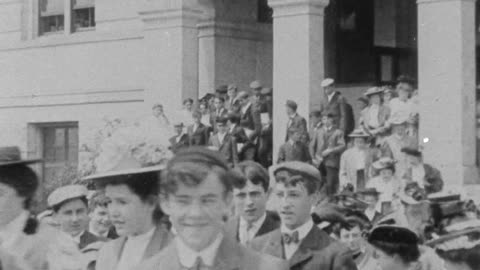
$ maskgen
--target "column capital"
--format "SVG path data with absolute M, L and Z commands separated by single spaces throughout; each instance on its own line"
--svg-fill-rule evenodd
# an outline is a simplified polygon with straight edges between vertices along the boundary
M 417 0 L 417 5 L 424 4 L 430 4 L 442 2 L 475 2 L 478 0 Z
M 141 19 L 145 24 L 147 29 L 161 28 L 178 26 L 195 27 L 199 20 L 204 19 L 204 13 L 200 6 L 195 5 L 173 4 L 165 4 L 165 2 L 147 0 L 142 3 L 138 12 Z
M 273 8 L 274 12 L 274 17 L 278 17 L 300 15 L 304 15 L 308 14 L 313 15 L 324 15 L 324 10 L 329 4 L 330 0 L 268 0 L 268 4 Z

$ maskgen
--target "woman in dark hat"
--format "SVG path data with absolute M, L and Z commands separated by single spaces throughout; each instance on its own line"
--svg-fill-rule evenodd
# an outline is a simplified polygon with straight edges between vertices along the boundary
M 378 268 L 384 270 L 411 270 L 418 269 L 419 265 L 418 260 L 420 256 L 420 252 L 418 244 L 418 238 L 415 233 L 406 228 L 395 226 L 379 226 L 371 231 L 368 237 L 368 242 L 374 249 L 373 257 L 377 260 Z
M 15 256 L 18 260 L 22 261 L 31 269 L 41 270 L 54 269 L 83 269 L 81 254 L 76 245 L 71 238 L 48 225 L 40 222 L 30 214 L 30 209 L 32 200 L 39 184 L 36 173 L 28 166 L 41 160 L 27 160 L 21 159 L 20 151 L 18 147 L 12 147 L 0 147 L 0 239 L 0 250 L 4 251 Z M 16 269 L 7 267 L 1 269 Z
M 105 188 L 105 194 L 111 201 L 108 208 L 111 219 L 120 238 L 107 243 L 100 249 L 95 269 L 110 269 L 123 270 L 134 269 L 142 261 L 156 254 L 169 242 L 171 235 L 168 230 L 168 226 L 163 221 L 164 216 L 160 209 L 159 202 L 159 177 L 162 166 L 143 167 L 139 162 L 129 155 L 124 155 L 115 166 L 95 175 L 85 178 L 85 180 L 92 180 L 100 188 Z

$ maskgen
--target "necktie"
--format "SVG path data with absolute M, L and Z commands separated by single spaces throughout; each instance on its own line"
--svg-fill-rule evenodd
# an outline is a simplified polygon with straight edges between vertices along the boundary
M 296 231 L 291 234 L 285 233 L 282 234 L 282 235 L 284 243 L 288 245 L 291 244 L 298 244 L 299 242 L 299 235 L 298 231 Z
M 190 268 L 187 269 L 189 270 L 200 270 L 202 269 L 203 261 L 201 257 L 199 256 L 198 256 L 195 261 L 194 265 Z

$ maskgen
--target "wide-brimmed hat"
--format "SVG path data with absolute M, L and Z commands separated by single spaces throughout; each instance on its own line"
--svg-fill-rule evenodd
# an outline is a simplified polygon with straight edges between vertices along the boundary
M 257 89 L 262 88 L 262 84 L 257 80 L 253 81 L 252 81 L 249 86 L 252 89 Z
M 368 89 L 367 89 L 365 93 L 363 94 L 368 97 L 376 94 L 380 94 L 384 92 L 384 89 L 383 89 L 379 87 L 372 87 Z
M 375 242 L 382 242 L 402 244 L 409 245 L 416 245 L 419 243 L 419 239 L 417 235 L 412 231 L 404 227 L 387 225 L 382 225 L 373 229 L 369 234 L 368 238 L 368 242 L 375 246 Z
M 19 147 L 15 146 L 6 146 L 4 147 L 0 147 L 0 166 L 5 166 L 21 164 L 26 164 L 24 165 L 40 162 L 43 160 L 39 159 L 22 159 L 21 157 L 21 153 Z
M 355 129 L 355 130 L 351 132 L 348 136 L 348 137 L 355 138 L 366 138 L 370 137 L 370 135 L 366 133 L 363 129 Z
M 446 251 L 453 250 L 466 249 L 470 249 L 480 244 L 480 239 L 472 239 L 468 236 L 471 234 L 476 234 L 480 233 L 480 219 L 463 219 L 465 220 L 460 220 L 450 225 L 445 227 L 446 234 L 440 236 L 430 241 L 426 242 L 426 245 L 431 247 L 435 249 Z
M 137 160 L 133 156 L 125 154 L 114 165 L 110 166 L 95 174 L 83 178 L 84 181 L 89 180 L 100 181 L 105 179 L 109 179 L 120 176 L 136 175 L 141 174 L 147 173 L 158 172 L 162 171 L 165 167 L 165 165 L 144 166 Z
M 358 194 L 366 196 L 365 195 L 379 196 L 380 194 L 380 192 L 375 188 L 366 188 L 368 189 L 364 189 L 357 192 Z
M 401 150 L 401 152 L 405 153 L 405 154 L 417 157 L 421 157 L 422 155 L 422 153 L 420 149 L 416 147 L 403 147 Z
M 386 169 L 387 168 L 392 167 L 395 165 L 396 161 L 388 157 L 383 157 L 373 163 L 372 166 L 374 168 L 378 170 Z
M 321 87 L 327 87 L 333 84 L 334 82 L 335 81 L 331 78 L 328 78 L 324 79 L 321 83 Z

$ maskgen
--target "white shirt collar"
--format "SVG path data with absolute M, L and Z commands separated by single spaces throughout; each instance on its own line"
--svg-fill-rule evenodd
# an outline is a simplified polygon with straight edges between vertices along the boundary
M 178 237 L 175 238 L 175 245 L 177 250 L 177 254 L 181 265 L 188 268 L 193 267 L 198 256 L 202 258 L 203 263 L 209 266 L 213 266 L 215 257 L 216 257 L 217 251 L 223 239 L 223 234 L 219 233 L 214 241 L 207 247 L 203 251 L 198 252 L 192 249 L 188 246 Z
M 372 221 L 374 217 L 376 212 L 377 212 L 375 208 L 373 209 L 367 208 L 364 212 L 367 217 L 368 217 L 370 221 Z
M 334 95 L 335 95 L 335 91 L 334 90 L 331 94 L 327 95 L 328 101 L 331 101 Z
M 223 133 L 218 132 L 218 138 L 221 144 L 222 143 L 223 143 L 224 140 L 227 133 L 226 132 L 222 134 Z
M 284 233 L 291 234 L 296 231 L 298 231 L 299 237 L 299 241 L 302 241 L 307 235 L 310 232 L 314 225 L 313 220 L 310 218 L 307 222 L 297 228 L 293 230 L 291 230 L 286 227 L 282 224 L 281 227 L 281 232 Z
M 242 217 L 240 217 L 239 226 L 239 235 L 244 233 L 251 237 L 246 237 L 249 238 L 253 238 L 257 233 L 260 228 L 263 224 L 266 219 L 266 211 L 260 218 L 255 221 L 251 223 L 251 227 L 249 231 L 247 232 L 248 225 L 249 225 L 247 221 Z M 252 239 L 247 239 L 250 240 Z
M 71 237 L 74 241 L 75 243 L 80 244 L 81 239 L 80 241 L 81 236 L 86 232 L 84 231 L 81 232 L 75 236 L 71 236 Z
M 250 106 L 251 106 L 251 102 L 248 102 L 246 106 L 245 104 L 245 106 L 241 108 L 242 114 L 246 114 L 245 113 Z
M 290 115 L 289 119 L 292 119 L 296 117 L 297 115 L 296 111 L 294 114 Z
M 91 224 L 90 222 L 88 231 L 92 234 L 98 237 L 101 237 L 108 238 L 108 236 L 109 230 L 107 230 L 103 233 L 99 233 L 95 231 L 93 225 L 92 227 L 92 222 Z
M 236 124 L 232 124 L 230 127 L 230 132 L 233 132 L 234 128 L 235 130 Z
M 14 219 L 4 226 L 4 227 L 0 229 L 0 233 L 1 247 L 5 248 L 6 249 L 12 246 L 15 242 L 17 238 L 18 237 L 22 234 L 27 220 L 28 220 L 29 215 L 30 215 L 28 211 L 24 210 Z

